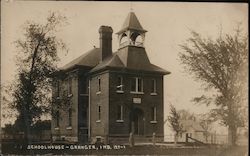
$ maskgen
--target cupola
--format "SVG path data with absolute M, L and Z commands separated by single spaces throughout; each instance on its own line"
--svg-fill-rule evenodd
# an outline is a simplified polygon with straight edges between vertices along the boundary
M 130 12 L 127 17 L 120 31 L 116 33 L 118 35 L 119 43 L 119 48 L 121 48 L 127 46 L 131 46 L 144 47 L 145 33 L 148 31 L 144 29 L 143 28 L 140 23 L 134 12 Z

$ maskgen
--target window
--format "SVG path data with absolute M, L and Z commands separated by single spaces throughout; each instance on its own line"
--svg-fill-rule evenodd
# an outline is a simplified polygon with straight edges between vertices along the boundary
M 59 111 L 58 109 L 56 112 L 56 127 L 59 127 L 60 116 Z
M 98 114 L 97 112 L 98 116 L 98 120 L 96 121 L 100 122 L 101 120 L 101 106 L 98 106 Z
M 117 122 L 123 122 L 123 106 L 121 105 L 120 104 L 117 108 Z
M 72 125 L 72 108 L 69 108 L 68 111 L 68 126 L 71 127 Z
M 101 92 L 101 79 L 102 78 L 98 77 L 98 92 Z
M 68 95 L 71 95 L 72 93 L 72 78 L 69 78 L 68 81 Z
M 60 95 L 60 82 L 61 81 L 57 80 L 56 85 L 56 97 L 59 97 Z
M 117 91 L 119 92 L 123 92 L 123 78 L 120 76 L 118 76 L 117 83 Z
M 152 79 L 151 82 L 151 93 L 156 93 L 156 79 Z
M 151 123 L 156 123 L 156 107 L 151 107 Z
M 138 92 L 136 93 L 140 92 L 143 92 L 143 82 L 142 78 L 134 77 L 136 78 L 132 78 L 131 83 L 131 91 L 134 92 Z

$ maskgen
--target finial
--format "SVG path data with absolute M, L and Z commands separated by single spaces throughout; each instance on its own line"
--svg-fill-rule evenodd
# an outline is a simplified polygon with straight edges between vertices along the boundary
M 130 12 L 133 12 L 132 1 L 130 1 Z

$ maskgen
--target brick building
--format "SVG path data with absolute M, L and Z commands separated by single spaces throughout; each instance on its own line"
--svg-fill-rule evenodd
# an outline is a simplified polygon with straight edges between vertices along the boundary
M 155 132 L 156 137 L 163 138 L 163 125 L 164 121 L 163 108 L 163 76 L 171 73 L 155 65 L 151 64 L 148 57 L 143 44 L 145 37 L 146 30 L 140 24 L 134 12 L 130 12 L 127 17 L 120 31 L 116 33 L 119 39 L 119 48 L 116 52 L 112 52 L 112 35 L 113 31 L 111 27 L 102 25 L 99 29 L 100 37 L 100 47 L 92 49 L 76 59 L 67 64 L 54 74 L 54 82 L 52 95 L 54 103 L 53 108 L 54 115 L 52 119 L 52 135 L 54 140 L 59 139 L 64 139 L 73 142 L 94 142 L 98 140 L 108 142 L 123 137 L 127 138 L 132 131 L 137 136 L 145 137 L 150 136 Z

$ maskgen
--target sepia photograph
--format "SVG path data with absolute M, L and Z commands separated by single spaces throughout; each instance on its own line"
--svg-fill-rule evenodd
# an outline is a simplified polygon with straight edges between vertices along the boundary
M 249 121 L 248 90 L 248 45 L 248 4 L 241 2 L 236 3 L 222 2 L 174 2 L 104 1 L 32 1 L 2 0 L 1 5 L 1 76 L 0 155 L 139 155 L 204 156 L 248 156 Z

